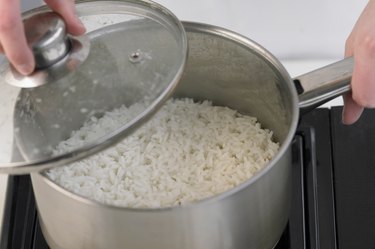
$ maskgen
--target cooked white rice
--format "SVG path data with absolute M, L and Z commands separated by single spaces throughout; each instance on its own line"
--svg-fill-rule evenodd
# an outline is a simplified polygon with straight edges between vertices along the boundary
M 67 166 L 57 168 L 47 172 L 48 177 L 58 184 L 75 193 L 97 201 L 113 205 L 140 208 L 154 208 L 181 205 L 216 195 L 232 188 L 250 178 L 267 164 L 278 151 L 279 145 L 272 141 L 272 132 L 261 128 L 254 117 L 245 116 L 234 110 L 224 107 L 214 106 L 209 102 L 195 103 L 190 99 L 175 99 L 167 102 L 149 122 L 118 144 L 105 151 L 86 159 Z M 71 138 L 59 144 L 57 151 L 68 151 L 79 143 L 88 139 L 101 136 L 106 129 L 112 129 L 125 121 L 131 112 L 140 107 L 136 105 L 129 108 L 123 107 L 107 113 L 100 119 L 93 119 L 73 134 Z

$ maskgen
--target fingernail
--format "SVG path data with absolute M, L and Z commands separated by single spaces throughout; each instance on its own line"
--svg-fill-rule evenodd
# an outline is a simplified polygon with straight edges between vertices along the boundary
M 77 15 L 76 18 L 79 24 L 81 29 L 82 29 L 85 33 L 86 29 L 83 23 L 79 18 Z
M 22 74 L 24 75 L 28 75 L 32 73 L 34 69 L 33 65 L 31 64 L 22 64 L 17 66 L 17 70 Z
M 343 108 L 342 107 L 341 119 L 341 123 L 344 125 L 349 125 L 347 121 L 345 115 L 346 117 L 345 112 L 346 114 L 346 109 L 345 104 Z
M 345 114 L 343 110 L 341 118 L 341 123 L 344 125 L 350 125 L 350 123 L 348 123 L 345 117 Z

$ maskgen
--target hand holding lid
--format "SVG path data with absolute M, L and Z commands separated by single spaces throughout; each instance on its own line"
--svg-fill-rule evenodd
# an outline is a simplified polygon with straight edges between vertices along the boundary
M 27 41 L 32 50 L 35 60 L 35 69 L 37 70 L 46 68 L 51 66 L 65 57 L 71 51 L 71 42 L 67 36 L 65 24 L 61 17 L 57 14 L 53 12 L 43 12 L 25 19 L 24 22 L 25 32 Z
M 35 65 L 31 50 L 28 47 L 24 32 L 21 15 L 19 12 L 19 5 L 18 1 L 1 1 L 0 8 L 0 21 L 1 25 L 0 32 L 0 52 L 4 52 L 13 66 L 24 75 L 28 75 L 34 71 Z M 76 36 L 81 35 L 85 32 L 85 28 L 75 13 L 75 1 L 71 0 L 62 1 L 46 0 L 46 4 L 54 11 L 60 14 L 67 24 L 68 33 Z
M 13 65 L 4 65 L 0 70 L 0 76 L 3 76 L 8 84 L 24 88 L 30 88 L 39 86 L 56 81 L 78 67 L 87 57 L 89 52 L 89 43 L 85 36 L 79 37 L 68 36 L 66 30 L 65 24 L 60 15 L 54 12 L 46 11 L 40 11 L 24 19 L 25 34 L 28 45 L 31 49 L 35 60 L 35 69 L 30 75 L 23 75 L 16 70 Z
M 84 36 L 76 37 L 66 34 L 64 23 L 59 15 L 49 11 L 43 7 L 24 13 L 25 18 L 26 34 L 36 62 L 36 70 L 27 76 L 21 74 L 0 57 L 0 129 L 0 134 L 4 139 L 0 139 L 0 172 L 16 174 L 37 171 L 64 164 L 83 158 L 106 148 L 123 138 L 144 122 L 160 107 L 173 91 L 182 74 L 187 57 L 187 38 L 182 25 L 176 17 L 163 7 L 150 1 L 134 0 L 108 1 L 85 0 L 77 3 L 77 13 L 88 31 Z M 141 107 L 124 121 L 100 133 L 97 137 L 74 144 L 71 151 L 60 152 L 56 149 L 59 143 L 64 142 L 87 122 L 92 122 L 99 119 L 108 111 L 112 111 L 123 106 L 127 107 L 134 105 Z

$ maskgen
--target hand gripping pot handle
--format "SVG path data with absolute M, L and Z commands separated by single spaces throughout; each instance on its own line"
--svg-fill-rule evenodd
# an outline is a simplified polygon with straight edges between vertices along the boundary
M 302 113 L 306 112 L 338 96 L 348 92 L 351 90 L 350 85 L 354 63 L 354 57 L 349 57 L 342 60 L 294 78 L 293 80 L 296 86 L 299 97 L 299 106 Z

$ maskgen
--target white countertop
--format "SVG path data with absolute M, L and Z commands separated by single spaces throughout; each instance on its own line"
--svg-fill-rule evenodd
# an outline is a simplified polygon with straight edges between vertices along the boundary
M 318 60 L 287 60 L 281 61 L 292 77 L 294 77 L 303 74 L 318 68 L 329 64 L 337 60 L 333 59 L 322 59 Z M 5 196 L 7 183 L 7 179 L 8 179 L 7 175 L 0 175 L 0 219 L 1 217 L 0 224 L 0 235 L 1 233 L 2 221 L 4 204 L 5 200 Z M 341 97 L 339 97 L 327 103 L 322 106 L 327 107 L 334 106 L 343 104 Z M 0 133 L 0 137 L 2 137 L 1 135 Z

